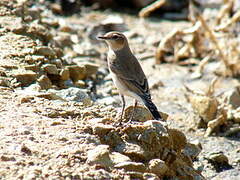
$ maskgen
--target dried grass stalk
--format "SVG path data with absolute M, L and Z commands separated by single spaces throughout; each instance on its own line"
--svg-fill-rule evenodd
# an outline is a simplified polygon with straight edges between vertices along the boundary
M 141 10 L 138 15 L 140 16 L 138 17 L 144 17 L 142 18 L 149 16 L 151 12 L 156 11 L 154 10 L 158 9 L 166 3 L 166 0 L 158 0 L 154 2 Z

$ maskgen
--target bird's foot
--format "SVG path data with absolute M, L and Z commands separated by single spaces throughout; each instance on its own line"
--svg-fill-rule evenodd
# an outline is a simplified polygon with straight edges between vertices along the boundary
M 123 121 L 118 121 L 114 123 L 113 122 L 113 126 L 118 127 L 123 125 L 122 122 Z
M 116 118 L 117 121 L 113 123 L 113 126 L 118 127 L 118 126 L 122 126 L 123 124 L 123 120 L 124 120 L 122 116 L 122 114 L 120 115 Z
M 126 125 L 130 125 L 132 121 L 132 119 L 131 119 L 127 121 L 126 124 Z

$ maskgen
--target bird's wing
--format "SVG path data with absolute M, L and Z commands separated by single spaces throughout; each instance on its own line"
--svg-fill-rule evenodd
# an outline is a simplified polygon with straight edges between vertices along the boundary
M 129 90 L 134 92 L 142 97 L 143 96 L 144 96 L 151 99 L 151 97 L 149 91 L 147 79 L 144 79 L 142 83 L 143 84 L 141 84 L 135 80 L 126 80 L 126 78 L 123 82 L 129 89 Z
M 117 74 L 116 75 L 123 84 L 128 87 L 129 90 L 140 95 L 146 95 L 150 97 L 148 82 L 146 77 L 139 63 L 136 58 L 136 60 L 130 63 L 120 63 L 114 64 L 116 63 L 111 63 L 109 67 L 113 73 Z

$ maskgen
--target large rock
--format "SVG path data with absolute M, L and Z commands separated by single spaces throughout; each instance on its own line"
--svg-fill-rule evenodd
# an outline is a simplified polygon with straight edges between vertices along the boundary
M 168 164 L 170 171 L 167 172 L 168 176 L 172 177 L 176 177 L 176 179 L 186 179 L 201 180 L 205 180 L 205 178 L 198 172 L 194 169 L 192 164 L 189 164 L 185 158 L 181 158 L 180 156 L 176 158 L 176 160 L 171 163 Z
M 107 125 L 97 122 L 99 121 L 95 119 L 95 120 L 90 121 L 91 125 L 92 124 L 92 129 L 94 134 L 100 137 L 101 143 L 111 145 L 109 146 L 114 147 L 120 144 L 122 144 L 123 141 L 120 136 L 118 129 L 116 129 L 111 125 Z M 120 152 L 120 151 L 115 150 L 115 151 Z M 92 123 L 94 123 L 95 121 L 95 124 Z
M 132 121 L 144 122 L 149 120 L 153 120 L 154 119 L 152 115 L 148 109 L 143 106 L 136 106 L 133 116 Z M 132 114 L 134 107 L 135 106 L 130 106 L 126 108 L 124 114 L 124 119 L 125 119 L 129 120 L 132 115 Z M 166 120 L 168 118 L 168 114 L 161 112 L 159 112 L 163 119 Z

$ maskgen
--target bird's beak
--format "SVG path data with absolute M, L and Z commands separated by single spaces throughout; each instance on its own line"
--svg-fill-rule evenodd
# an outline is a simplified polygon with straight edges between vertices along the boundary
M 103 36 L 97 36 L 97 39 L 100 40 L 107 40 L 111 38 L 104 36 Z

